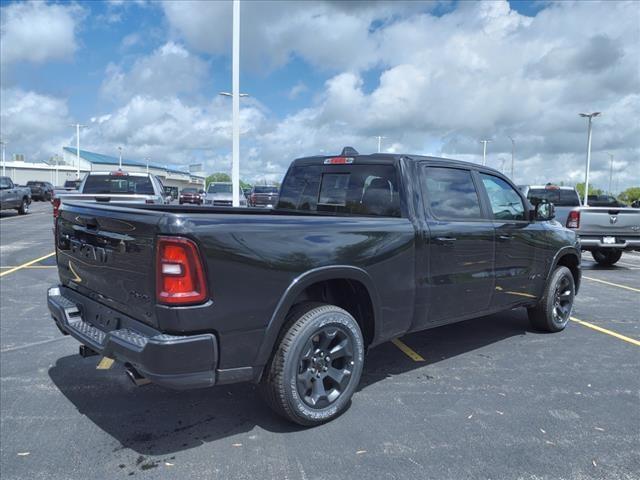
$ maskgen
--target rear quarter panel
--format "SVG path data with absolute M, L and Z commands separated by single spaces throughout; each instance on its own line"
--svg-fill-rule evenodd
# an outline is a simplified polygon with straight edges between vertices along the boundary
M 206 261 L 208 284 L 213 304 L 209 316 L 200 316 L 202 330 L 213 329 L 220 335 L 221 368 L 249 365 L 253 361 L 277 306 L 284 293 L 302 274 L 316 268 L 339 265 L 358 267 L 366 271 L 376 288 L 380 313 L 378 337 L 387 337 L 409 327 L 413 313 L 415 283 L 414 260 L 414 229 L 409 220 L 401 218 L 337 217 L 264 215 L 197 215 L 174 223 L 172 233 L 191 235 L 196 240 Z M 198 329 L 198 325 L 189 325 L 190 329 Z M 280 328 L 272 324 L 269 328 Z

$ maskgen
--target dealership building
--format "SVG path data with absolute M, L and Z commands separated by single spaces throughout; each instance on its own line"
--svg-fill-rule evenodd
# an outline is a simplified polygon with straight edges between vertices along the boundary
M 77 178 L 78 164 L 77 149 L 70 147 L 63 147 L 63 157 L 58 156 L 54 157 L 47 162 L 25 162 L 15 158 L 11 161 L 7 161 L 2 167 L 3 175 L 9 176 L 15 184 L 23 185 L 32 180 L 50 182 L 56 186 L 63 185 L 66 180 L 71 180 Z M 159 177 L 165 186 L 177 187 L 181 189 L 187 187 L 199 187 L 204 188 L 205 176 L 201 173 L 196 174 L 141 161 L 122 158 L 122 169 L 131 172 L 148 172 Z M 79 162 L 80 179 L 89 171 L 110 171 L 117 170 L 119 166 L 119 158 L 80 149 Z

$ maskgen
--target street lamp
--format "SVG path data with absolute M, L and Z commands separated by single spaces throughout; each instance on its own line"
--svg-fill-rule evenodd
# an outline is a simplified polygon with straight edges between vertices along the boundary
M 76 138 L 77 142 L 76 143 L 77 163 L 77 167 L 76 178 L 79 179 L 80 177 L 80 128 L 86 128 L 87 126 L 88 125 L 83 125 L 78 123 L 76 124 L 71 124 L 70 126 L 76 127 Z
M 486 164 L 486 153 L 487 143 L 491 142 L 491 140 L 480 140 L 480 143 L 483 143 L 483 161 L 482 165 L 485 166 Z
M 7 143 L 7 142 L 2 140 L 0 143 L 2 150 L 2 176 L 6 176 L 6 170 L 5 151 L 5 147 Z
M 589 177 L 591 153 L 592 124 L 592 118 L 599 116 L 602 112 L 594 112 L 589 114 L 583 113 L 578 114 L 581 117 L 588 118 L 588 130 L 587 153 L 585 179 L 584 192 L 583 205 L 588 206 Z
M 121 171 L 122 167 L 122 147 L 120 146 L 118 147 L 119 153 L 119 168 Z
M 612 195 L 613 195 L 612 190 L 612 184 L 613 166 L 613 162 L 614 156 L 612 153 L 608 153 L 608 154 L 610 158 L 610 169 L 609 188 L 609 194 Z
M 146 165 L 146 173 L 149 173 L 149 157 L 147 157 L 149 156 L 145 157 Z
M 515 147 L 515 143 L 514 139 L 510 136 L 507 137 L 511 140 L 512 145 L 511 158 L 511 179 L 513 182 L 514 178 L 514 157 Z
M 382 139 L 386 139 L 388 137 L 377 135 L 379 136 L 374 136 L 375 139 L 376 137 L 378 141 L 377 146 L 377 152 L 380 153 L 381 153 L 381 149 Z

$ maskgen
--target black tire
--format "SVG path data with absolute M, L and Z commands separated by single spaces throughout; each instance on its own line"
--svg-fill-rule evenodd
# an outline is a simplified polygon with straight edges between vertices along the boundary
M 307 303 L 294 308 L 288 315 L 284 333 L 263 375 L 260 385 L 260 390 L 265 400 L 274 411 L 291 421 L 304 426 L 313 426 L 327 422 L 341 415 L 348 407 L 360 380 L 364 362 L 364 340 L 358 323 L 348 312 L 334 305 L 314 303 Z
M 564 330 L 569 320 L 573 306 L 573 302 L 575 297 L 575 282 L 570 270 L 566 267 L 558 266 L 551 275 L 545 287 L 543 296 L 537 305 L 528 309 L 528 314 L 530 322 L 535 329 L 550 332 L 558 332 Z
M 24 198 L 20 206 L 17 210 L 19 215 L 24 215 L 29 213 L 29 203 L 27 199 L 25 198 Z
M 616 249 L 612 249 L 610 250 L 595 250 L 591 252 L 592 256 L 597 263 L 602 266 L 612 266 L 621 258 L 622 254 L 622 250 Z

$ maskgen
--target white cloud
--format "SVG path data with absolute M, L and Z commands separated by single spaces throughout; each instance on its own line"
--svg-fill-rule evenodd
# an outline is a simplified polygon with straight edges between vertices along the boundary
M 102 93 L 105 97 L 119 101 L 125 101 L 139 94 L 143 94 L 158 97 L 196 92 L 200 88 L 206 77 L 208 68 L 207 64 L 196 56 L 192 55 L 183 46 L 169 41 L 148 56 L 139 57 L 128 70 L 120 65 L 109 64 L 106 70 L 106 77 L 102 85 Z
M 608 186 L 609 151 L 615 155 L 617 167 L 627 173 L 620 176 L 620 188 L 640 182 L 640 103 L 637 47 L 640 43 L 636 7 L 631 3 L 603 3 L 585 2 L 556 4 L 533 18 L 520 16 L 502 2 L 464 3 L 458 9 L 442 17 L 420 14 L 396 21 L 377 30 L 376 64 L 385 65 L 373 90 L 365 88 L 362 74 L 353 71 L 337 74 L 327 81 L 320 101 L 312 107 L 290 115 L 259 140 L 256 156 L 266 160 L 281 158 L 280 167 L 283 172 L 290 157 L 322 151 L 337 152 L 348 143 L 365 152 L 375 151 L 375 135 L 385 135 L 386 151 L 436 154 L 479 162 L 483 151 L 479 139 L 489 138 L 488 163 L 495 167 L 510 167 L 511 135 L 516 139 L 515 179 L 519 182 L 578 181 L 583 178 L 587 123 L 577 115 L 580 111 L 597 110 L 604 112 L 594 123 L 592 181 L 602 188 Z
M 77 49 L 76 31 L 78 22 L 84 18 L 84 10 L 76 4 L 64 5 L 32 1 L 34 2 L 18 2 L 2 7 L 0 53 L 3 65 L 21 61 L 37 63 L 53 60 L 70 60 Z
M 301 95 L 309 91 L 309 89 L 305 83 L 301 81 L 298 82 L 298 83 L 293 86 L 290 90 L 288 94 L 288 98 L 291 100 L 295 100 L 296 99 Z
M 313 2 L 270 1 L 266 2 L 242 2 L 241 7 L 241 39 L 242 61 L 255 70 L 282 67 L 296 54 L 321 70 L 349 70 L 370 67 L 376 60 L 376 47 L 374 21 L 383 22 L 407 15 L 412 12 L 434 8 L 438 3 L 425 2 Z M 164 12 L 175 34 L 183 39 L 192 47 L 200 51 L 216 55 L 226 55 L 231 50 L 232 2 L 203 2 L 196 0 L 179 1 L 169 0 L 162 3 Z
M 35 161 L 44 160 L 56 153 L 60 153 L 60 148 L 66 144 L 69 130 L 68 126 L 70 122 L 66 100 L 16 88 L 2 88 L 0 92 L 0 103 L 2 107 L 0 111 L 0 122 L 2 139 L 8 142 L 7 151 L 25 154 L 27 159 Z

